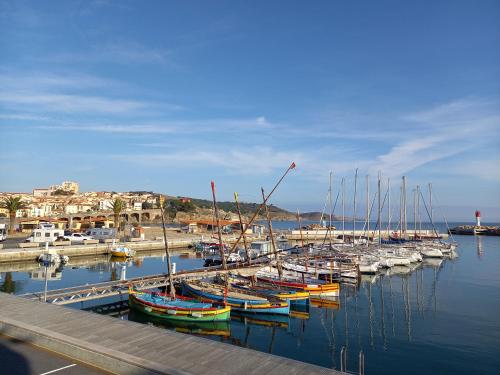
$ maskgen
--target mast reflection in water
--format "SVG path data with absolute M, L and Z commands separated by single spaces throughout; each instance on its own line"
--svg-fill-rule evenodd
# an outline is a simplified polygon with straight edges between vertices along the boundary
M 119 306 L 100 307 L 100 312 L 110 313 L 118 318 L 133 320 L 156 325 L 161 329 L 170 329 L 236 345 L 333 368 L 340 369 L 340 357 L 343 352 L 348 370 L 356 371 L 358 367 L 358 353 L 362 350 L 365 355 L 365 373 L 370 374 L 399 374 L 403 371 L 408 374 L 437 373 L 468 374 L 472 373 L 495 374 L 500 366 L 500 313 L 500 237 L 457 236 L 459 257 L 443 260 L 425 260 L 416 268 L 398 267 L 374 276 L 363 276 L 359 287 L 343 286 L 338 300 L 312 301 L 307 309 L 296 311 L 289 317 L 246 315 L 234 316 L 230 322 L 221 324 L 180 326 L 150 320 L 128 311 L 125 296 Z M 152 252 L 149 256 L 126 263 L 109 263 L 108 258 L 75 259 L 58 271 L 57 280 L 48 280 L 48 289 L 53 289 L 104 281 L 119 277 L 124 265 L 128 278 L 165 272 L 166 266 L 160 253 Z M 18 264 L 0 265 L 0 288 L 19 294 L 43 290 L 43 278 L 30 279 L 30 275 L 42 271 L 36 263 Z M 181 257 L 177 254 L 172 259 L 178 270 L 201 267 L 204 260 L 185 255 Z M 80 304 L 74 308 L 90 308 L 89 302 Z M 100 301 L 100 304 L 115 302 L 119 299 L 112 301 Z

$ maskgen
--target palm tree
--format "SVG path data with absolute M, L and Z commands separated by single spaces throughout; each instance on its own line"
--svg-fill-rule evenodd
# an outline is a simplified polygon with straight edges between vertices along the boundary
M 114 213 L 114 227 L 116 228 L 117 232 L 120 230 L 119 223 L 120 215 L 123 210 L 125 207 L 125 202 L 120 199 L 121 198 L 115 198 L 113 202 L 111 207 Z
M 14 197 L 10 196 L 12 197 L 4 198 L 0 203 L 0 208 L 8 210 L 10 222 L 9 220 L 9 233 L 12 234 L 16 231 L 14 227 L 16 215 L 16 211 L 27 207 L 25 203 L 21 201 L 21 197 Z

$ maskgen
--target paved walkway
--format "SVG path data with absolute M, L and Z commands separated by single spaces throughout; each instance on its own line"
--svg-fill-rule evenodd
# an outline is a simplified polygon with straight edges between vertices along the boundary
M 28 344 L 19 340 L 0 335 L 0 373 L 12 375 L 47 375 L 51 374 L 58 375 L 104 375 L 110 373 L 94 368 L 92 368 L 66 357 L 57 354 Z
M 333 370 L 289 359 L 214 341 L 170 331 L 162 330 L 154 327 L 110 317 L 29 300 L 6 294 L 0 292 L 0 333 L 30 342 L 114 373 L 123 374 L 262 374 L 270 375 L 275 374 L 295 375 L 310 374 L 342 374 Z

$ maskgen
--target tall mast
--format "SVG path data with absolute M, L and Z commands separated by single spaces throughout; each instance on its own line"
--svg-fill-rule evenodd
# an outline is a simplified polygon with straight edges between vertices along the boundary
M 277 188 L 288 173 L 291 170 L 296 168 L 296 165 L 293 161 L 291 164 L 275 185 L 271 191 L 267 196 L 264 201 L 258 208 L 254 213 L 248 223 L 245 227 L 245 232 L 253 222 L 259 213 L 260 211 L 264 206 L 266 202 L 271 196 Z M 239 242 L 243 236 L 242 232 L 233 245 L 230 250 L 230 253 L 234 251 L 236 248 Z
M 275 256 L 278 272 L 280 280 L 282 276 L 282 270 L 275 244 L 272 228 L 272 225 L 270 216 L 268 208 L 266 201 L 266 197 L 264 191 L 264 190 L 261 186 L 261 190 L 265 209 L 266 217 L 268 222 L 269 232 L 270 237 L 273 251 L 273 253 Z
M 167 257 L 168 278 L 170 287 L 170 294 L 172 298 L 175 298 L 175 290 L 173 282 L 171 260 L 169 251 L 165 225 L 164 210 L 163 204 L 164 202 L 164 198 L 161 194 L 160 196 L 160 200 L 161 216 L 163 232 L 164 241 L 166 257 Z
M 391 216 L 391 201 L 390 199 L 391 195 L 390 182 L 390 178 L 387 179 L 388 189 L 388 219 L 387 234 L 389 239 L 390 234 Z
M 332 234 L 331 230 L 332 226 L 332 213 L 333 209 L 332 198 L 332 173 L 330 170 L 329 179 L 329 204 L 330 208 L 329 219 L 329 226 L 328 231 L 329 235 L 330 247 L 332 246 Z
M 417 235 L 417 202 L 416 189 L 413 189 L 413 203 L 414 229 L 414 239 L 416 239 Z
M 367 247 L 369 243 L 370 231 L 370 199 L 369 180 L 369 176 L 367 173 L 366 178 L 366 213 L 367 233 Z
M 234 196 L 237 209 L 238 216 L 239 218 L 240 226 L 243 236 L 243 240 L 245 251 L 245 253 L 247 260 L 248 265 L 251 265 L 251 260 L 250 255 L 248 249 L 248 245 L 246 239 L 246 235 L 244 225 L 242 219 L 238 196 L 237 192 L 234 192 Z
M 222 238 L 221 226 L 219 216 L 218 208 L 216 198 L 215 189 L 215 185 L 214 181 L 211 181 L 211 185 L 213 200 L 214 210 L 216 222 L 218 230 L 219 247 L 223 270 L 227 271 L 227 267 Z M 224 300 L 226 300 L 227 291 L 228 285 L 228 276 L 226 271 L 225 276 L 225 287 Z
M 404 218 L 403 222 L 404 226 L 404 232 L 405 240 L 407 237 L 407 203 L 406 184 L 406 176 L 403 176 L 403 212 Z
M 378 230 L 378 240 L 379 248 L 381 245 L 381 173 L 379 170 L 378 175 L 378 184 L 377 188 L 378 192 L 378 216 L 377 220 Z
M 300 234 L 301 243 L 302 247 L 302 251 L 305 252 L 305 259 L 306 257 L 305 268 L 307 272 L 308 270 L 308 262 L 309 264 L 308 255 L 308 249 L 305 249 L 305 245 L 304 241 L 303 236 L 301 221 L 299 209 L 297 209 L 297 220 L 299 228 Z
M 401 184 L 400 189 L 400 204 L 399 208 L 400 212 L 399 219 L 400 237 L 401 238 L 403 238 L 403 187 Z
M 417 217 L 419 224 L 419 236 L 421 236 L 422 232 L 421 220 L 420 211 L 420 188 L 418 184 L 417 186 Z
M 430 214 L 430 218 L 432 224 L 433 222 L 433 214 L 432 197 L 432 184 L 430 183 L 428 184 L 429 196 L 429 200 Z
M 355 172 L 354 191 L 354 198 L 353 217 L 353 247 L 355 243 L 355 239 L 356 221 L 356 205 L 357 187 L 358 169 L 357 167 Z
M 342 196 L 342 240 L 344 244 L 345 242 L 345 178 L 343 177 L 341 182 Z

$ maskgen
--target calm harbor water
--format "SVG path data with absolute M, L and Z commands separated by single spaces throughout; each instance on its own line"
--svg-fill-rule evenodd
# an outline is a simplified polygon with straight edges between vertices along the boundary
M 172 326 L 150 321 L 142 315 L 125 310 L 116 314 L 119 318 L 157 325 L 161 328 L 193 333 L 210 339 L 238 345 L 332 368 L 340 369 L 340 353 L 343 346 L 347 349 L 348 370 L 357 371 L 358 355 L 361 349 L 365 356 L 365 373 L 370 374 L 419 374 L 423 373 L 458 374 L 497 374 L 500 363 L 500 237 L 454 236 L 459 245 L 457 259 L 424 262 L 412 272 L 407 272 L 404 267 L 383 275 L 363 278 L 360 287 L 342 286 L 340 299 L 329 306 L 312 306 L 287 318 L 276 318 L 261 316 L 236 316 L 229 324 Z M 119 278 L 125 268 L 127 278 L 165 272 L 166 266 L 160 250 L 129 263 L 112 263 L 105 257 L 76 260 L 60 270 L 52 270 L 53 280 L 48 282 L 49 290 Z M 18 294 L 43 290 L 44 281 L 36 264 L 0 265 L 0 289 Z M 187 254 L 178 254 L 173 258 L 178 270 L 201 267 L 203 261 Z M 274 227 L 292 228 L 294 223 L 278 223 Z M 72 307 L 81 308 L 91 307 L 88 303 Z

